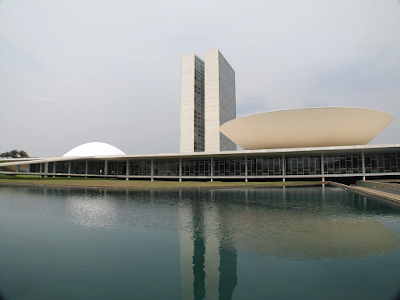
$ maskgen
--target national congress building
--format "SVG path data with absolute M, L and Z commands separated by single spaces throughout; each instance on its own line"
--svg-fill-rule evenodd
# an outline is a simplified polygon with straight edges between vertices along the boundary
M 181 66 L 181 109 L 180 132 L 180 153 L 163 154 L 127 155 L 113 146 L 103 143 L 88 143 L 77 147 L 68 152 L 63 157 L 49 158 L 12 160 L 1 163 L 0 174 L 34 174 L 42 176 L 63 176 L 119 178 L 129 180 L 138 179 L 161 180 L 165 179 L 186 180 L 236 180 L 253 181 L 318 180 L 354 181 L 362 179 L 389 178 L 400 178 L 400 144 L 368 145 L 392 120 L 392 116 L 384 112 L 371 109 L 342 107 L 330 107 L 295 109 L 267 112 L 236 118 L 235 72 L 219 50 L 206 51 L 204 60 L 193 54 L 183 56 Z M 237 151 L 237 145 L 244 149 Z
M 180 132 L 180 152 L 183 153 L 221 151 L 232 151 L 237 149 L 237 145 L 220 132 L 220 126 L 225 123 L 236 118 L 235 72 L 221 53 L 217 50 L 205 51 L 205 59 L 204 61 L 194 54 L 182 56 L 181 86 L 181 109 Z

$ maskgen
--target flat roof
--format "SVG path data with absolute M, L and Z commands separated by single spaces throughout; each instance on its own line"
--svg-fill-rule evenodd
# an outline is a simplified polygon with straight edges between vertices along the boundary
M 100 156 L 74 157 L 52 157 L 40 159 L 35 158 L 30 161 L 26 160 L 24 161 L 0 163 L 0 167 L 2 166 L 23 165 L 37 163 L 41 163 L 57 161 L 86 160 L 95 160 L 102 159 L 115 160 L 138 159 L 182 158 L 192 158 L 217 156 L 221 157 L 228 156 L 245 156 L 243 155 L 256 156 L 257 154 L 266 155 L 271 154 L 272 156 L 283 155 L 302 155 L 306 153 L 319 153 L 346 152 L 350 153 L 352 152 L 357 153 L 365 150 L 371 153 L 380 153 L 385 152 L 387 153 L 394 149 L 400 151 L 400 143 L 395 143 L 391 144 L 369 145 L 336 146 L 324 147 L 289 148 L 277 149 L 246 150 L 232 151 L 206 152 L 180 153 L 139 154 L 137 155 Z

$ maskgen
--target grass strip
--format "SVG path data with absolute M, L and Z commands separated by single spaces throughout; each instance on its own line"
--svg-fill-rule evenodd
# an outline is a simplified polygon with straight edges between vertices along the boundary
M 321 182 L 315 181 L 265 182 L 240 182 L 216 181 L 212 182 L 198 181 L 185 181 L 181 182 L 177 181 L 172 181 L 156 180 L 152 181 L 148 180 L 125 180 L 96 178 L 62 178 L 58 177 L 54 178 L 50 177 L 46 178 L 40 178 L 39 176 L 21 175 L 0 175 L 0 184 L 13 185 L 28 185 L 51 186 L 82 187 L 92 187 L 132 189 L 162 189 L 213 188 L 228 188 L 251 187 L 266 187 L 289 186 L 300 186 L 321 185 Z

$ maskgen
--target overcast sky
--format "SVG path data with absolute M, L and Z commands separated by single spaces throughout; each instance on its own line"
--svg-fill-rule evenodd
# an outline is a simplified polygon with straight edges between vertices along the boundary
M 400 143 L 400 1 L 392 0 L 272 1 L 216 1 L 166 1 L 138 0 L 134 1 L 70 0 L 0 0 L 0 152 L 16 149 L 26 151 L 33 157 L 61 156 L 71 149 L 85 142 L 99 141 L 111 144 L 128 154 L 164 153 L 179 152 L 180 84 L 181 55 L 194 53 L 203 58 L 206 50 L 219 49 L 235 70 L 238 117 L 250 114 L 280 109 L 327 106 L 341 106 L 371 108 L 386 111 L 393 115 L 394 121 L 371 144 Z

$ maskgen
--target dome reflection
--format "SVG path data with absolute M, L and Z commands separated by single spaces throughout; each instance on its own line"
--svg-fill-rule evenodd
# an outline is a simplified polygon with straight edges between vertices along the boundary
M 99 197 L 93 197 L 93 195 L 89 195 L 87 196 L 83 195 L 81 196 L 72 196 L 68 197 L 67 204 L 67 209 L 71 222 L 88 227 L 105 228 L 112 228 L 116 223 L 118 217 L 116 212 L 117 208 L 114 202 L 108 199 L 106 195 Z

